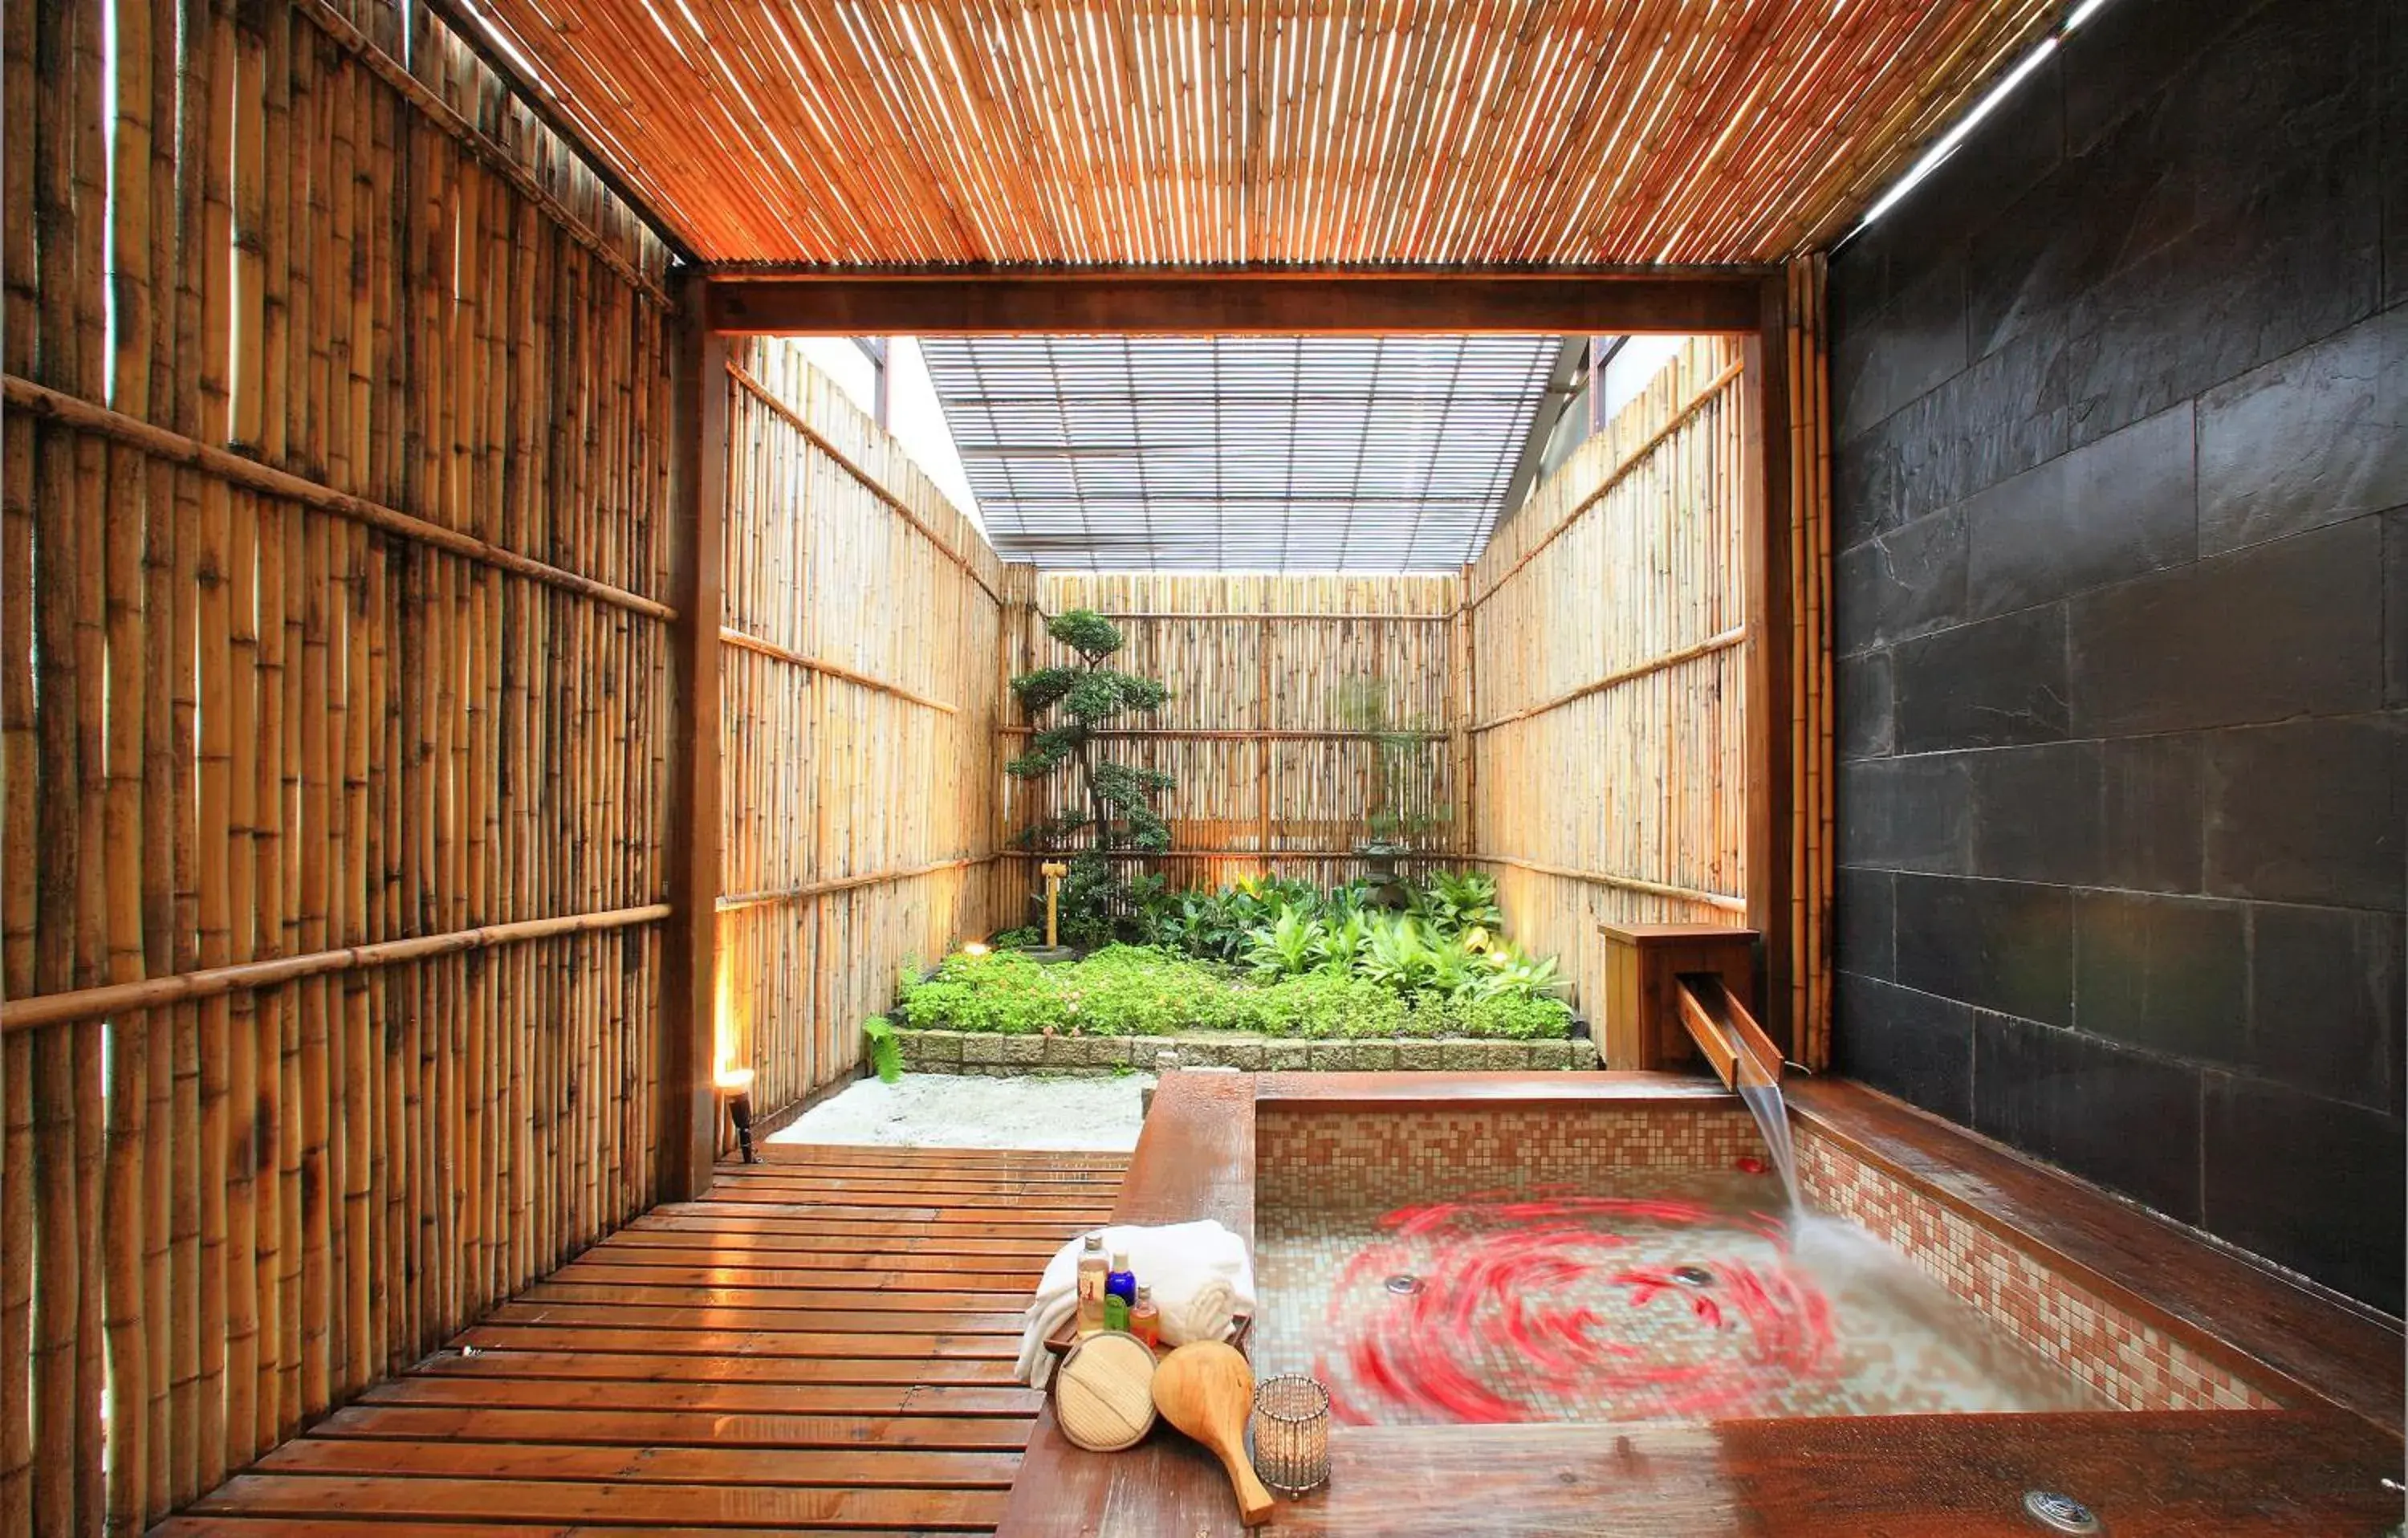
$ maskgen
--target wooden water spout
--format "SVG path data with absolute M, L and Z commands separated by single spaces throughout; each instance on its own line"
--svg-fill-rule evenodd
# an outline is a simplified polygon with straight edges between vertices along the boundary
M 1782 1074 L 1783 1057 L 1742 1002 L 1717 975 L 1710 973 L 1678 974 L 1674 985 L 1674 1001 L 1680 1022 L 1726 1086 L 1738 1090 L 1743 1084 L 1778 1085 Z

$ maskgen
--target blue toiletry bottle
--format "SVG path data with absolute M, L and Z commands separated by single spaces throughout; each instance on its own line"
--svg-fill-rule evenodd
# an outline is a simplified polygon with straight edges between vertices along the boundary
M 1127 1307 L 1134 1307 L 1137 1291 L 1137 1283 L 1129 1265 L 1126 1251 L 1114 1251 L 1111 1258 L 1111 1268 L 1107 1276 L 1105 1289 L 1107 1297 L 1119 1297 Z

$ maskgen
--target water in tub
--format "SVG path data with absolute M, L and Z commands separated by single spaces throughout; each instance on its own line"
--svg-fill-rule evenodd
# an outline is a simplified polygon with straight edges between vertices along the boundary
M 1845 1221 L 1795 1207 L 1770 1172 L 1734 1170 L 1608 1171 L 1580 1181 L 1433 1199 L 1409 1182 L 1345 1206 L 1272 1188 L 1257 1198 L 1257 1263 L 1265 1308 L 1253 1335 L 1256 1373 L 1310 1372 L 1330 1387 L 1340 1422 L 1656 1421 L 1755 1416 L 1995 1412 L 2106 1407 L 2093 1392 L 2028 1350 L 1894 1250 Z

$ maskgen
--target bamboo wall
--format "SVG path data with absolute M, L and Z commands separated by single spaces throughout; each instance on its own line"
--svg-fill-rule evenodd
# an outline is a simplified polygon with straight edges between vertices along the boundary
M 1743 440 L 1750 404 L 1736 338 L 1694 338 L 1606 430 L 1584 444 L 1499 530 L 1469 576 L 1470 671 L 1475 769 L 1470 818 L 1478 849 L 1497 874 L 1510 932 L 1533 951 L 1558 954 L 1582 1000 L 1602 998 L 1601 921 L 1744 923 L 1746 882 L 1745 513 L 1750 468 Z
M 936 961 L 955 940 L 990 929 L 988 864 L 996 846 L 1001 564 L 975 528 L 891 440 L 783 340 L 755 339 L 732 355 L 722 649 L 722 888 L 720 924 L 722 1059 L 755 1069 L 754 1105 L 770 1114 L 853 1074 L 862 1059 L 861 1021 L 886 1009 L 904 966 Z
M 1374 702 L 1387 726 L 1416 733 L 1387 799 L 1423 826 L 1408 841 L 1430 852 L 1459 848 L 1460 682 L 1455 671 L 1457 580 L 1451 577 L 1045 572 L 1010 615 L 1010 672 L 1076 662 L 1076 656 L 1042 633 L 1046 618 L 1078 607 L 1098 610 L 1122 626 L 1128 642 L 1110 666 L 1165 682 L 1171 698 L 1139 725 L 1106 735 L 1108 757 L 1173 774 L 1178 783 L 1155 802 L 1173 830 L 1173 855 L 1142 862 L 1178 886 L 1217 886 L 1265 871 L 1333 883 L 1363 873 L 1354 850 L 1369 834 L 1378 748 L 1362 706 Z M 1077 799 L 1068 769 L 1040 782 L 1006 781 L 1006 825 L 1013 836 Z M 1031 922 L 1034 857 L 1016 850 L 997 864 L 997 922 Z M 1023 751 L 1027 730 L 1014 704 L 1008 712 L 1006 757 Z
M 667 367 L 676 329 L 658 287 L 666 258 L 425 11 L 201 0 L 6 0 L 7 410 L 0 568 L 0 712 L 5 712 L 5 946 L 0 948 L 0 1531 L 136 1532 L 649 1202 L 668 750 Z M 112 167 L 102 38 L 116 36 Z

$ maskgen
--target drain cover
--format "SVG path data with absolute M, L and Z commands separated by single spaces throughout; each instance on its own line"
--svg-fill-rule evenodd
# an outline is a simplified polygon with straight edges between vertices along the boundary
M 1408 1273 L 1397 1273 L 1385 1278 L 1384 1286 L 1392 1294 L 1408 1295 L 1419 1292 L 1423 1286 L 1423 1282 L 1418 1276 Z
M 2086 1506 L 2068 1496 L 2052 1491 L 2031 1490 L 2024 1494 L 2023 1504 L 2026 1513 L 2042 1526 L 2054 1531 L 2071 1534 L 2095 1534 L 2102 1531 L 2100 1521 Z
M 1676 1268 L 1671 1273 L 1674 1279 L 1681 1284 L 1695 1287 L 1701 1287 L 1711 1285 L 1713 1280 L 1713 1273 L 1704 1266 L 1691 1264 Z

